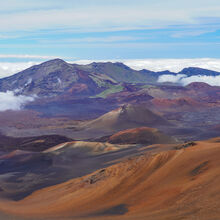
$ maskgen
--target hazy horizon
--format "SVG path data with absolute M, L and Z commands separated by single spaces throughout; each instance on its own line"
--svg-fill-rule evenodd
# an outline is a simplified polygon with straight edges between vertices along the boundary
M 104 60 L 104 59 L 95 60 L 91 59 L 85 60 L 86 59 L 79 60 L 75 60 L 67 59 L 59 57 L 69 63 L 83 64 L 89 64 L 93 62 L 121 62 L 133 69 L 138 70 L 147 69 L 155 72 L 160 71 L 168 70 L 177 73 L 183 69 L 189 67 L 197 67 L 211 70 L 215 71 L 220 72 L 220 59 L 208 58 L 186 59 L 188 58 L 182 59 L 171 59 L 173 58 L 167 59 L 108 59 Z M 0 78 L 9 76 L 26 69 L 34 65 L 39 64 L 53 59 L 60 58 L 58 57 L 47 57 L 40 60 L 35 60 L 31 58 L 28 61 L 23 58 L 17 58 L 16 61 L 3 61 L 2 62 L 0 58 Z

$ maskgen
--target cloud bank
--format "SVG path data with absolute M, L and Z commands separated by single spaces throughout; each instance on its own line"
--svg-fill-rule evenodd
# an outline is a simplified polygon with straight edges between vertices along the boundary
M 109 61 L 116 62 L 122 62 L 126 65 L 133 69 L 138 70 L 146 69 L 157 72 L 160 71 L 168 70 L 172 72 L 178 73 L 179 72 L 183 69 L 189 67 L 198 67 L 215 71 L 220 72 L 220 59 L 208 58 L 201 58 L 197 59 L 156 59 L 122 60 L 100 60 L 98 61 L 105 62 Z M 199 76 L 201 75 L 188 77 L 186 75 L 182 74 L 178 74 L 176 75 L 163 75 L 159 77 L 158 82 L 162 83 L 164 82 L 168 82 L 177 83 L 185 86 L 193 82 L 204 82 L 209 84 L 213 86 L 220 86 L 220 75 L 218 76 Z M 73 63 L 84 64 L 88 64 L 95 61 L 96 60 L 90 61 L 92 60 L 78 60 L 80 61 L 76 61 Z
M 0 78 L 2 78 L 7 77 L 19 72 L 32 66 L 38 64 L 35 62 L 17 62 L 13 63 L 7 62 L 0 62 Z
M 220 59 L 210 58 L 199 58 L 197 59 L 128 59 L 124 60 L 120 59 L 116 60 L 83 60 L 71 61 L 71 63 L 84 64 L 88 64 L 94 62 L 109 62 L 107 61 L 116 62 L 122 62 L 126 65 L 133 69 L 138 70 L 146 69 L 157 72 L 160 71 L 168 70 L 172 72 L 178 73 L 179 72 L 183 69 L 189 67 L 198 67 L 215 71 L 219 71 L 220 73 Z
M 159 77 L 158 82 L 162 83 L 166 82 L 177 83 L 182 85 L 185 86 L 193 82 L 203 82 L 213 86 L 220 86 L 220 75 L 218 76 L 203 76 L 199 75 L 197 76 L 193 76 L 187 77 L 187 75 L 182 74 L 179 74 L 175 75 L 163 75 Z
M 120 60 L 122 59 L 114 60 L 86 60 L 66 61 L 70 63 L 84 64 L 88 64 L 94 62 L 109 62 L 107 61 L 116 62 L 122 62 L 126 65 L 132 68 L 137 70 L 146 69 L 154 71 L 161 71 L 168 70 L 177 73 L 183 69 L 187 67 L 198 67 L 202 68 L 216 71 L 220 72 L 220 59 L 208 58 L 203 58 L 199 59 L 142 59 L 136 60 L 138 59 Z M 188 77 L 184 75 L 177 74 L 176 76 L 170 75 L 165 75 L 160 77 L 159 80 L 161 82 L 168 82 L 179 83 L 185 85 L 189 83 L 194 81 L 210 83 L 208 84 L 213 85 L 219 85 L 219 77 L 198 76 Z M 6 62 L 0 62 L 0 78 L 6 77 L 12 75 L 16 73 L 39 63 L 40 62 L 29 61 L 31 62 L 12 62 L 14 63 Z
M 125 65 L 127 65 L 132 68 L 137 70 L 146 69 L 154 71 L 162 71 L 167 70 L 178 73 L 180 71 L 185 68 L 190 67 L 198 67 L 211 70 L 218 71 L 220 72 L 220 59 L 208 58 L 201 58 L 199 59 L 152 59 L 132 60 L 125 60 L 123 61 Z
M 178 73 L 180 71 L 184 68 L 189 67 L 198 67 L 211 70 L 218 71 L 220 72 L 220 59 L 208 58 L 203 58 L 199 59 L 134 59 L 124 60 L 120 59 L 116 60 L 84 60 L 68 61 L 66 62 L 81 64 L 88 64 L 94 62 L 109 62 L 107 61 L 116 62 L 122 62 L 126 65 L 133 69 L 138 70 L 147 69 L 153 71 L 162 71 L 167 70 Z M 0 78 L 6 77 L 14 74 L 28 68 L 32 66 L 41 63 L 38 61 L 30 61 L 28 62 L 0 62 Z
M 25 96 L 21 95 L 16 96 L 13 91 L 8 91 L 6 92 L 0 92 L 0 111 L 13 110 L 21 110 L 24 105 L 29 102 L 34 100 L 34 97 Z

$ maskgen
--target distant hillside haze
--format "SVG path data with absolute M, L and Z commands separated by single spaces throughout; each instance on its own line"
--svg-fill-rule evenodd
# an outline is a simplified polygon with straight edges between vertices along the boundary
M 112 90 L 120 90 L 120 87 L 115 87 L 116 85 L 120 85 L 121 83 L 140 84 L 158 84 L 158 77 L 165 75 L 177 76 L 178 74 L 182 74 L 188 77 L 195 76 L 212 76 L 210 77 L 220 76 L 219 72 L 198 68 L 192 67 L 184 69 L 177 74 L 169 71 L 155 72 L 147 70 L 139 70 L 141 71 L 134 70 L 122 63 L 102 62 L 98 63 L 96 62 L 86 65 L 70 64 L 60 59 L 54 59 L 31 67 L 12 76 L 0 79 L 0 92 L 13 91 L 17 94 L 28 95 L 36 95 L 40 97 L 51 97 L 62 94 L 67 93 L 77 96 L 92 96 L 100 93 L 108 89 Z

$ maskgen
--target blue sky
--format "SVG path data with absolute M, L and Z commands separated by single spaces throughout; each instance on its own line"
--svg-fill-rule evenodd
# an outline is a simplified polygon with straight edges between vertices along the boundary
M 1 3 L 0 14 L 0 62 L 35 61 L 50 59 L 58 57 L 68 60 L 72 60 L 89 59 L 93 60 L 106 59 L 135 59 L 158 58 L 220 58 L 220 0 L 214 0 L 146 0 L 64 0 L 66 1 L 58 0 L 8 0 Z

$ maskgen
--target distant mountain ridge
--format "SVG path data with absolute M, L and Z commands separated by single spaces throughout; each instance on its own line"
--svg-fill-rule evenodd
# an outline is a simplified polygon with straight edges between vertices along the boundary
M 14 75 L 0 80 L 0 91 L 12 90 L 25 95 L 35 94 L 39 96 L 53 96 L 68 91 L 76 93 L 74 94 L 88 95 L 95 94 L 110 85 L 115 84 L 109 77 L 102 75 L 96 75 L 83 70 L 78 68 L 74 65 L 69 64 L 64 61 L 59 59 L 48 61 L 41 64 L 33 66 L 25 70 Z
M 210 70 L 197 67 L 187 67 L 189 68 L 184 68 L 183 70 L 178 73 L 180 74 L 184 74 L 188 76 L 199 75 L 215 76 L 216 76 L 220 75 L 220 72 Z
M 145 69 L 138 71 L 134 70 L 122 63 L 117 62 L 115 63 L 110 62 L 102 63 L 104 62 L 96 63 L 96 62 L 86 65 L 70 64 L 60 59 L 54 59 L 31 67 L 12 76 L 0 79 L 0 91 L 5 92 L 9 90 L 14 91 L 18 94 L 28 95 L 32 95 L 34 94 L 40 97 L 50 97 L 66 93 L 70 93 L 75 96 L 90 96 L 98 94 L 121 83 L 139 84 L 137 83 L 146 84 L 157 84 L 158 77 L 165 74 L 175 75 L 178 74 L 184 74 L 188 76 L 197 75 L 202 75 L 215 76 L 220 75 L 219 72 L 193 67 L 183 69 L 183 70 L 178 73 L 174 73 L 169 71 L 155 72 Z

